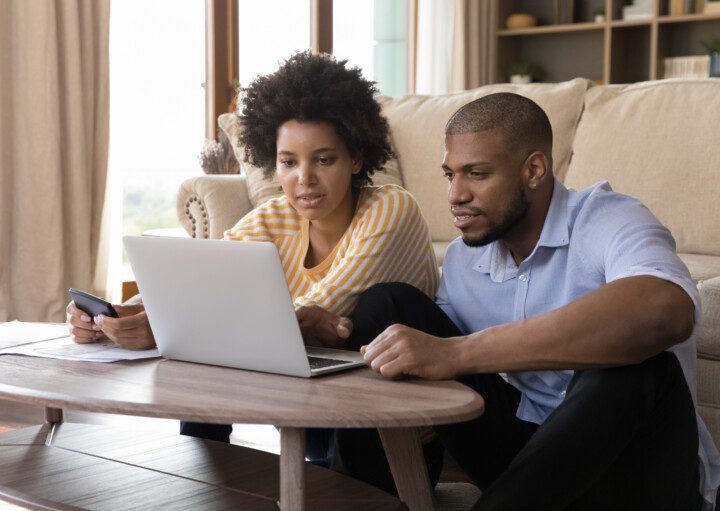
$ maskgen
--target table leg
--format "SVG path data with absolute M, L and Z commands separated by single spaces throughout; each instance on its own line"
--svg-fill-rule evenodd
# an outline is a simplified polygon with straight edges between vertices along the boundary
M 45 407 L 45 412 L 46 422 L 53 424 L 63 422 L 63 410 L 60 408 Z
M 306 507 L 305 496 L 305 459 L 306 437 L 304 428 L 298 428 L 282 427 L 280 431 L 280 499 L 279 506 L 282 511 L 304 511 Z
M 52 445 L 56 429 L 59 424 L 63 422 L 63 410 L 60 408 L 46 407 L 45 410 L 46 421 L 49 425 L 49 429 L 47 433 L 45 441 L 45 445 L 49 446 Z
M 382 428 L 378 429 L 400 498 L 408 507 L 412 511 L 433 511 L 433 497 L 428 474 L 419 438 L 415 428 Z

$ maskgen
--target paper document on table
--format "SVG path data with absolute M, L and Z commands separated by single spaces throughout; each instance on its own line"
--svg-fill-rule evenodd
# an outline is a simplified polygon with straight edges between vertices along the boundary
M 0 324 L 0 348 L 5 348 L 69 336 L 68 335 L 68 329 L 65 323 L 41 323 L 13 321 Z
M 0 355 L 7 354 L 22 355 L 67 360 L 102 362 L 113 362 L 123 360 L 133 360 L 160 357 L 157 349 L 135 351 L 119 348 L 111 341 L 103 341 L 87 344 L 77 344 L 69 337 L 64 337 L 10 348 L 0 349 Z
M 114 361 L 121 360 L 131 360 L 160 357 L 159 353 L 157 349 L 145 350 L 129 350 L 117 347 L 114 342 L 108 340 L 85 344 L 77 344 L 70 337 L 62 339 L 58 339 L 35 344 L 26 348 L 39 356 L 45 356 L 53 358 L 60 358 L 76 360 Z

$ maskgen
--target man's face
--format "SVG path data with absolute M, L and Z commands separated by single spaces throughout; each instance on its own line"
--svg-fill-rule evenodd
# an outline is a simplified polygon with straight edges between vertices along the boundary
M 462 231 L 463 240 L 467 246 L 482 246 L 510 235 L 522 225 L 529 207 L 524 188 L 521 169 L 528 155 L 512 153 L 512 148 L 508 148 L 501 130 L 496 129 L 479 132 L 446 136 L 443 171 L 449 182 L 448 191 L 448 198 L 456 227 Z

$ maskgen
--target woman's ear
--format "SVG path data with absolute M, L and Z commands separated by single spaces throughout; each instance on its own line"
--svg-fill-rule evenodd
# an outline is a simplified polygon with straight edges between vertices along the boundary
M 357 156 L 352 158 L 352 174 L 357 174 L 361 170 L 363 165 L 363 161 L 361 157 Z

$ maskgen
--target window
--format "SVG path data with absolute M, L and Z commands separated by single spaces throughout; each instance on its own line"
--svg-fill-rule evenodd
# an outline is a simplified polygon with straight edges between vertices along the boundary
M 205 2 L 179 2 L 171 0 L 124 0 L 112 4 L 110 24 L 110 131 L 109 180 L 113 227 L 111 236 L 110 289 L 116 290 L 120 281 L 128 277 L 129 266 L 120 261 L 121 247 L 120 233 L 136 235 L 150 229 L 178 226 L 175 204 L 177 190 L 183 179 L 201 173 L 198 158 L 204 142 L 204 90 L 202 85 L 205 80 Z
M 376 81 L 381 94 L 398 97 L 408 92 L 407 75 L 407 0 L 333 0 L 333 53 L 339 58 L 348 60 L 350 65 L 361 67 L 365 78 Z
M 247 86 L 255 77 L 275 71 L 279 66 L 279 62 L 298 51 L 310 49 L 310 0 L 239 0 L 238 10 L 239 32 L 239 81 L 242 86 Z

